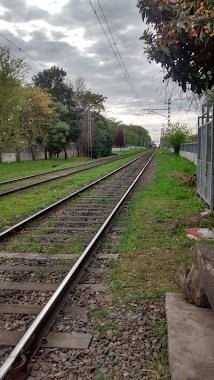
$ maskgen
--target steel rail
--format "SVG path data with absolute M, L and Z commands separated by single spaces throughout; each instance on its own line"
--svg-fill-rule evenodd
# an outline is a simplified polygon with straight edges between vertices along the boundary
M 14 179 L 1 182 L 0 181 L 0 186 L 15 182 L 24 180 L 28 179 L 33 178 L 44 175 L 49 174 L 55 173 L 60 171 L 65 170 L 82 167 L 91 163 L 95 163 L 99 162 L 104 161 L 108 158 L 116 161 L 133 155 L 135 155 L 138 153 L 132 153 L 128 154 L 125 154 L 118 157 L 113 156 L 100 158 L 95 161 L 90 161 L 86 163 L 76 165 L 72 166 L 65 167 L 60 169 L 50 170 L 52 171 L 43 172 L 32 175 L 16 178 Z M 110 162 L 112 161 L 110 160 L 109 160 Z M 102 165 L 102 164 L 103 163 L 99 164 Z
M 72 193 L 56 202 L 52 204 L 32 215 L 26 218 L 4 231 L 0 233 L 0 240 L 8 236 L 13 232 L 14 232 L 18 229 L 20 229 L 25 225 L 30 222 L 47 213 L 58 206 L 62 204 L 68 200 L 76 196 L 85 191 L 91 187 L 111 176 L 115 174 L 117 172 L 130 165 L 137 160 L 151 153 L 152 152 L 148 152 L 141 155 L 142 156 L 136 158 L 116 169 L 97 180 L 96 180 L 80 189 Z
M 53 313 L 56 306 L 64 296 L 68 290 L 71 286 L 72 282 L 75 280 L 83 266 L 86 261 L 93 252 L 104 232 L 109 225 L 115 215 L 131 191 L 140 177 L 147 167 L 154 156 L 156 152 L 154 152 L 145 165 L 115 207 L 94 237 L 83 252 L 81 256 L 70 270 L 64 279 L 42 310 L 28 329 L 13 350 L 5 362 L 0 369 L 0 380 L 9 380 L 11 376 L 7 376 L 11 370 L 16 364 L 16 361 L 21 357 L 25 356 L 24 350 L 28 346 L 29 342 L 32 342 L 32 336 L 34 339 L 38 339 L 39 334 L 41 334 L 42 327 L 50 317 Z
M 38 176 L 54 173 L 58 171 L 67 170 L 71 170 L 76 168 L 77 170 L 70 173 L 59 175 L 58 177 L 46 179 L 37 183 L 31 184 L 15 189 L 10 190 L 3 193 L 0 193 L 0 197 L 2 197 L 7 196 L 16 192 L 24 190 L 29 188 L 34 187 L 56 180 L 67 177 L 71 175 L 76 174 L 83 171 L 89 170 L 98 166 L 101 166 L 106 164 L 109 163 L 134 155 L 136 155 L 136 152 L 135 154 L 131 153 L 133 154 L 120 156 L 119 158 L 112 157 L 109 160 L 105 159 L 105 162 L 99 163 L 101 162 L 91 162 L 91 163 L 95 164 L 88 168 L 89 167 L 85 168 L 81 166 L 91 165 L 90 164 L 90 162 L 84 164 L 78 165 L 71 167 L 66 168 L 58 169 L 57 170 L 39 174 L 34 175 L 26 177 L 23 177 L 9 181 L 3 182 L 0 183 L 0 187 L 2 185 L 24 180 L 37 177 Z M 82 167 L 79 169 L 77 168 Z

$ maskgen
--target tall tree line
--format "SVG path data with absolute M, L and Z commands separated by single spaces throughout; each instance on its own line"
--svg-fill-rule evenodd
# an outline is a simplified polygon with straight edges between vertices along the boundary
M 45 147 L 46 159 L 48 151 L 50 156 L 58 156 L 63 150 L 65 159 L 68 158 L 67 150 L 70 143 L 75 143 L 79 155 L 88 155 L 88 121 L 87 116 L 90 111 L 92 127 L 92 154 L 94 158 L 104 156 L 111 154 L 112 145 L 115 141 L 115 134 L 119 128 L 125 128 L 130 135 L 129 139 L 131 144 L 132 128 L 116 122 L 112 119 L 108 119 L 102 115 L 106 98 L 100 94 L 89 91 L 83 78 L 79 78 L 73 81 L 69 80 L 66 72 L 58 67 L 54 66 L 44 70 L 33 77 L 31 84 L 24 84 L 24 76 L 26 68 L 24 62 L 20 59 L 12 59 L 9 49 L 0 47 L 0 162 L 2 159 L 2 154 L 6 146 L 11 145 L 15 147 L 17 160 L 20 161 L 20 152 L 25 147 L 29 147 L 31 151 L 33 160 L 35 156 L 33 149 L 33 145 L 40 142 Z M 139 129 L 138 134 L 146 133 L 142 127 L 135 127 L 134 135 L 136 140 L 136 130 Z

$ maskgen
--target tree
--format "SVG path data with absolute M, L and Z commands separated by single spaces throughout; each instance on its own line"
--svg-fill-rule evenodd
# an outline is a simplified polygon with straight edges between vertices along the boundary
M 180 149 L 181 144 L 182 144 L 188 141 L 191 135 L 191 131 L 188 129 L 187 125 L 183 124 L 182 125 L 177 122 L 177 123 L 172 124 L 165 134 L 164 139 L 164 143 L 168 145 L 169 143 L 174 149 L 174 153 L 178 155 L 179 155 Z
M 80 77 L 73 81 L 72 86 L 74 89 L 74 98 L 75 104 L 78 109 L 83 112 L 89 109 L 93 111 L 99 112 L 104 111 L 105 107 L 104 108 L 104 103 L 107 98 L 102 95 L 98 93 L 94 93 L 86 89 L 86 84 L 84 78 Z
M 38 87 L 29 87 L 23 88 L 25 99 L 23 103 L 21 111 L 20 120 L 22 132 L 22 139 L 30 148 L 33 160 L 35 159 L 35 155 L 32 146 L 34 144 L 39 140 L 42 141 L 44 137 L 45 131 L 51 123 L 51 120 L 53 112 L 52 105 L 52 101 L 50 95 Z
M 13 59 L 10 54 L 10 50 L 4 46 L 4 48 L 0 47 L 0 163 L 2 160 L 2 152 L 4 147 L 8 144 L 13 142 L 14 138 L 14 133 L 19 126 L 19 115 L 22 103 L 22 89 L 21 82 L 23 66 L 23 61 L 19 59 Z
M 113 141 L 115 146 L 121 148 L 125 146 L 125 137 L 124 133 L 122 129 L 120 129 L 114 134 L 113 139 Z
M 57 121 L 59 122 L 54 123 L 45 135 L 44 140 L 43 140 L 45 145 L 51 156 L 57 155 L 57 157 L 59 156 L 60 152 L 64 149 L 65 149 L 66 142 L 69 132 L 69 125 L 66 123 L 61 121 Z
M 114 141 L 114 137 L 117 133 L 119 130 L 123 130 L 125 134 L 124 141 L 125 145 L 148 146 L 151 142 L 151 138 L 148 131 L 143 127 L 138 125 L 127 125 L 115 120 L 113 118 L 109 119 L 108 118 L 108 123 L 113 141 Z
M 45 131 L 44 137 L 42 142 L 43 142 L 46 151 L 49 151 L 50 155 L 55 155 L 59 156 L 59 153 L 64 149 L 65 159 L 67 159 L 67 151 L 66 147 L 68 138 L 69 136 L 70 128 L 69 124 L 62 120 L 62 118 L 66 120 L 66 116 L 69 112 L 67 108 L 62 103 L 58 102 L 52 102 L 52 111 L 53 111 L 52 115 L 51 122 Z
M 141 38 L 145 44 L 145 50 L 148 56 L 149 62 L 154 61 L 161 64 L 164 69 L 166 69 L 167 73 L 164 78 L 166 80 L 170 78 L 181 86 L 185 92 L 189 87 L 193 92 L 198 94 L 211 88 L 214 84 L 214 68 L 213 64 L 214 48 L 214 15 L 213 0 L 207 0 L 203 2 L 197 0 L 193 1 L 185 0 L 138 0 L 138 5 L 143 20 L 152 26 L 152 31 L 147 28 Z
M 73 81 L 72 86 L 74 90 L 74 98 L 75 104 L 81 118 L 81 134 L 79 139 L 76 144 L 78 151 L 82 151 L 83 155 L 88 155 L 88 118 L 90 112 L 92 119 L 92 153 L 93 157 L 98 157 L 107 155 L 111 153 L 111 141 L 110 142 L 107 143 L 108 138 L 111 140 L 110 135 L 108 128 L 108 123 L 106 123 L 106 119 L 100 114 L 104 109 L 104 103 L 106 98 L 100 94 L 91 92 L 87 90 L 86 85 L 84 78 L 80 77 Z M 102 130 L 101 125 L 105 126 L 106 130 Z M 108 150 L 108 154 L 106 153 Z
M 66 108 L 67 112 L 63 107 L 61 114 L 59 109 L 58 111 L 59 115 L 59 120 L 69 125 L 69 133 L 66 134 L 66 142 L 64 146 L 65 155 L 65 159 L 67 159 L 67 153 L 66 146 L 71 142 L 77 142 L 79 138 L 81 133 L 80 126 L 80 114 L 79 110 L 75 107 L 74 98 L 74 93 L 72 85 L 68 80 L 66 83 L 66 77 L 67 73 L 62 69 L 54 66 L 49 69 L 47 69 L 33 77 L 33 81 L 35 85 L 47 90 L 52 96 L 54 101 L 57 103 L 60 103 Z
M 65 82 L 65 78 L 67 74 L 63 69 L 59 69 L 58 67 L 54 66 L 52 67 L 44 70 L 33 77 L 33 82 L 36 87 L 40 87 L 47 90 L 52 96 L 54 100 L 60 102 L 65 105 L 67 101 L 68 96 L 67 92 L 68 90 L 67 86 Z
M 150 144 L 151 142 L 151 138 L 147 130 L 141 126 L 137 125 L 131 125 L 133 124 L 125 126 L 124 124 L 124 126 L 126 133 L 126 141 L 128 145 L 142 146 L 146 146 Z
M 94 127 L 93 134 L 93 139 L 92 154 L 94 158 L 103 157 L 107 156 L 111 154 L 112 146 L 112 140 L 108 123 L 108 121 L 105 117 L 98 113 L 94 112 L 93 113 L 93 129 Z

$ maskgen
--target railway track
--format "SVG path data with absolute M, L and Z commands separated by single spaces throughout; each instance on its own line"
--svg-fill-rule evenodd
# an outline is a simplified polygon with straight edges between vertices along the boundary
M 6 196 L 12 194 L 16 192 L 25 190 L 32 187 L 47 183 L 51 181 L 63 178 L 98 166 L 104 165 L 108 163 L 122 159 L 134 155 L 132 154 L 118 156 L 117 157 L 113 156 L 108 157 L 96 160 L 97 161 L 90 162 L 83 164 L 71 167 L 49 171 L 44 173 L 23 177 L 7 181 L 0 182 L 0 197 Z
M 29 370 L 28 362 L 42 346 L 39 352 L 40 356 L 33 359 L 31 370 L 33 375 L 38 364 L 42 367 L 41 353 L 52 359 L 56 347 L 64 352 L 72 353 L 87 350 L 93 337 L 86 322 L 77 326 L 76 322 L 90 311 L 97 303 L 102 304 L 102 293 L 106 291 L 108 284 L 108 269 L 110 260 L 117 260 L 118 256 L 108 251 L 105 241 L 102 242 L 101 250 L 97 251 L 104 234 L 110 227 L 112 220 L 152 158 L 154 154 L 150 152 L 138 159 L 100 180 L 73 195 L 38 213 L 1 234 L 0 271 L 0 287 L 1 291 L 0 304 L 1 321 L 0 326 L 0 358 L 2 366 L 0 370 L 0 379 L 9 380 L 27 378 Z M 54 371 L 52 379 L 59 378 L 69 379 L 61 376 Z M 112 240 L 118 235 L 114 229 L 110 231 Z M 74 374 L 72 379 L 81 379 Z M 45 371 L 42 376 L 37 378 L 46 378 Z

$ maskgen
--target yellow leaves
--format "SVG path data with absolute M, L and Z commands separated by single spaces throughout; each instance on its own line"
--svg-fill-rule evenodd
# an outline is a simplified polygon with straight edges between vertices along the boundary
M 27 131 L 28 139 L 33 143 L 36 139 L 44 134 L 44 130 L 50 123 L 53 112 L 52 105 L 52 100 L 49 94 L 45 92 L 45 91 L 38 87 L 32 87 L 28 86 L 30 87 L 23 88 L 24 94 L 24 101 L 21 113 L 23 131 Z
M 37 109 L 44 113 L 50 114 L 54 112 L 53 111 L 51 107 L 52 103 L 52 101 L 50 95 L 40 88 L 38 87 L 29 87 L 25 89 L 26 97 L 26 102 L 28 102 L 32 108 Z

